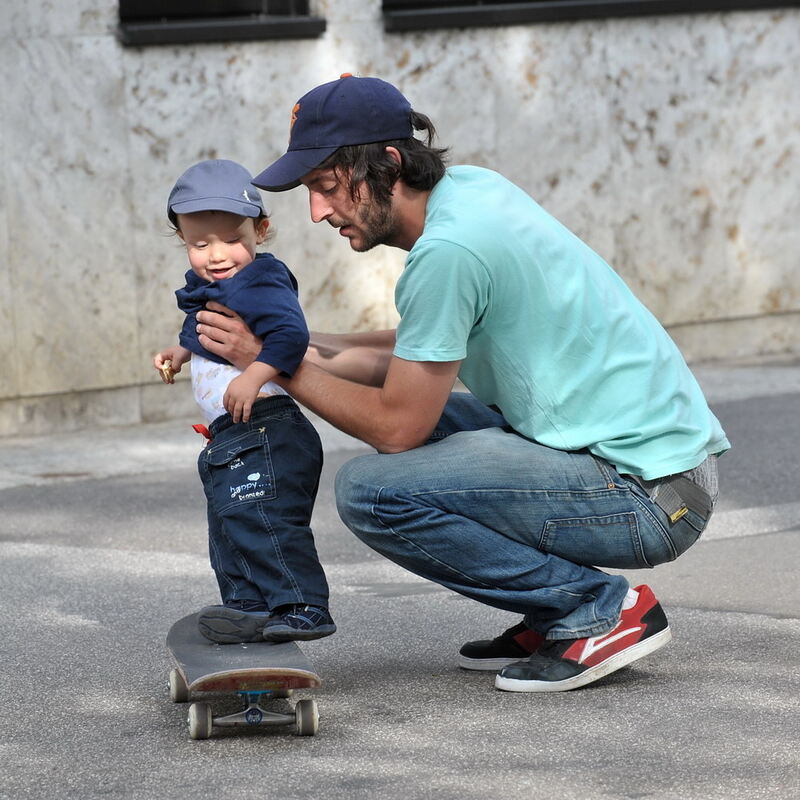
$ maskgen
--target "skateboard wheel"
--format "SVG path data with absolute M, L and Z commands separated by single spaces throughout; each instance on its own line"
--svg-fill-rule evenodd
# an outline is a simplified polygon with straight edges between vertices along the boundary
M 189 708 L 188 718 L 190 738 L 196 740 L 210 738 L 212 727 L 212 713 L 211 706 L 206 703 L 193 703 Z
M 295 731 L 298 736 L 313 736 L 318 732 L 319 718 L 317 705 L 315 699 L 302 699 L 295 705 Z
M 188 687 L 185 681 L 177 669 L 172 669 L 169 676 L 169 691 L 171 700 L 176 703 L 183 703 L 188 701 L 189 697 Z
M 280 690 L 275 690 L 272 696 L 276 698 L 290 698 L 293 694 L 293 689 L 278 689 Z

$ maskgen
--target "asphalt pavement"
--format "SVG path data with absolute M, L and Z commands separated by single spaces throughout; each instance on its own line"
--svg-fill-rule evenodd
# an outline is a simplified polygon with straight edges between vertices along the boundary
M 422 581 L 372 553 L 344 528 L 335 511 L 331 485 L 338 466 L 367 448 L 320 422 L 327 461 L 313 523 L 319 551 L 329 577 L 338 634 L 303 646 L 324 679 L 316 696 L 322 717 L 317 737 L 297 737 L 281 729 L 218 733 L 206 742 L 188 739 L 185 705 L 170 703 L 166 685 L 170 665 L 163 640 L 174 620 L 216 599 L 216 586 L 207 560 L 204 499 L 193 464 L 202 442 L 185 421 L 0 440 L 0 549 L 5 632 L 0 659 L 0 798 L 158 798 L 273 798 L 486 800 L 497 797 L 622 798 L 790 800 L 800 796 L 799 700 L 800 611 L 797 566 L 800 549 L 799 453 L 800 360 L 784 359 L 755 364 L 702 365 L 693 368 L 734 446 L 720 461 L 721 500 L 703 539 L 675 562 L 650 571 L 625 572 L 633 583 L 649 582 L 667 612 L 673 632 L 671 645 L 589 687 L 560 695 L 511 694 L 495 691 L 491 674 L 460 671 L 454 658 L 463 640 L 494 636 L 517 619 Z

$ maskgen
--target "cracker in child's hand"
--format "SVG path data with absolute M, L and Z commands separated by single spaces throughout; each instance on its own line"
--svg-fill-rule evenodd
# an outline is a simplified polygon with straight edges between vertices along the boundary
M 175 374 L 171 366 L 172 363 L 171 360 L 166 360 L 160 369 L 161 373 L 162 380 L 166 383 L 170 384 L 174 382 L 174 376 Z

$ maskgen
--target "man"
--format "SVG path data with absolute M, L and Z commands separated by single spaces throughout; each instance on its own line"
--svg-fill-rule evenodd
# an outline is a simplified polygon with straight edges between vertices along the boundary
M 400 321 L 396 332 L 314 336 L 306 360 L 284 385 L 300 403 L 380 451 L 348 462 L 336 477 L 336 497 L 342 521 L 365 543 L 410 571 L 484 603 L 524 615 L 521 622 L 494 639 L 466 643 L 458 656 L 462 668 L 499 671 L 494 685 L 512 692 L 560 691 L 585 685 L 665 645 L 672 636 L 664 612 L 647 585 L 631 589 L 623 576 L 602 573 L 597 567 L 641 568 L 672 560 L 694 543 L 707 523 L 717 497 L 716 456 L 730 445 L 672 340 L 610 267 L 516 186 L 494 172 L 465 165 L 444 170 L 443 151 L 432 147 L 433 127 L 390 83 L 347 75 L 311 90 L 294 106 L 289 151 L 254 179 L 254 185 L 276 192 L 306 186 L 313 222 L 327 221 L 359 252 L 383 243 L 409 252 L 395 291 Z M 260 346 L 237 318 L 201 311 L 199 330 L 203 346 L 244 367 Z M 450 394 L 458 377 L 472 393 Z M 413 137 L 414 129 L 427 133 L 426 144 Z

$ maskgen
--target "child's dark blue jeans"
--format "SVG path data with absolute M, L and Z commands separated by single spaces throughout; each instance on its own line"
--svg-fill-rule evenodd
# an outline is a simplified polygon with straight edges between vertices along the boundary
M 210 563 L 216 574 L 223 604 L 241 600 L 264 603 L 269 611 L 279 606 L 299 603 L 327 607 L 329 591 L 325 574 L 319 562 L 310 525 L 322 463 L 322 449 L 318 433 L 289 396 L 280 395 L 257 399 L 248 422 L 234 424 L 229 413 L 217 418 L 210 426 L 211 440 L 199 456 L 198 467 L 208 505 Z

